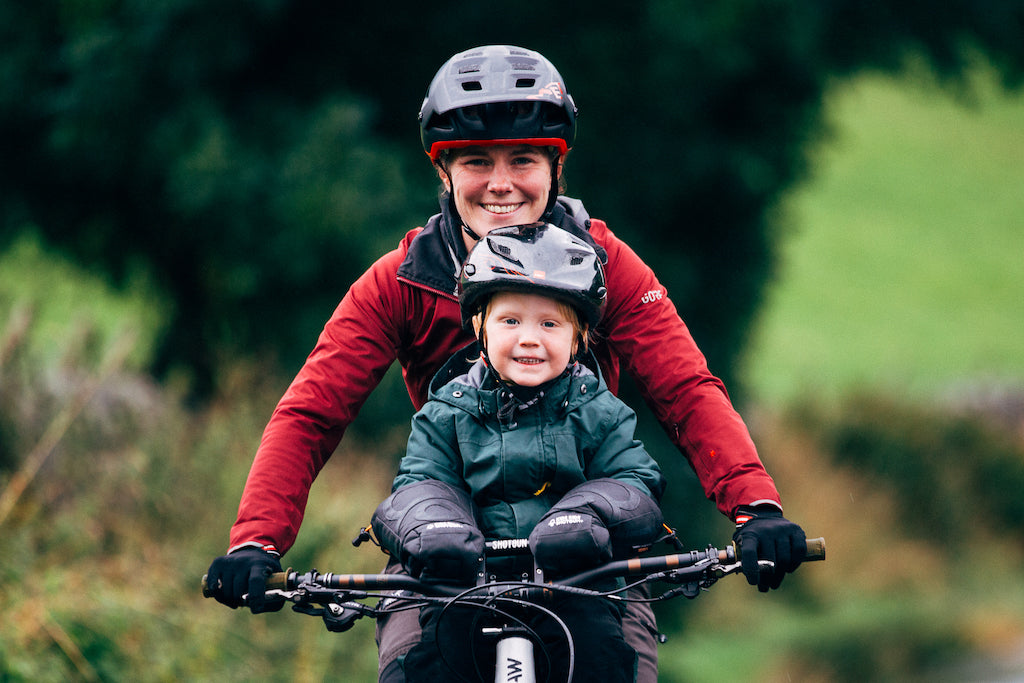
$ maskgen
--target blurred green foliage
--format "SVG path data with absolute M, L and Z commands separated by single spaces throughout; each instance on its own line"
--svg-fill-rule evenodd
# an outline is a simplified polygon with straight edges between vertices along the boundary
M 129 680 L 320 681 L 342 671 L 346 680 L 373 681 L 376 663 L 372 624 L 362 623 L 345 635 L 327 633 L 320 620 L 285 612 L 258 616 L 202 600 L 198 582 L 212 557 L 222 553 L 241 487 L 267 415 L 283 389 L 282 378 L 249 358 L 222 365 L 215 397 L 197 410 L 174 383 L 159 385 L 135 370 L 145 362 L 119 351 L 123 329 L 150 340 L 159 326 L 141 287 L 127 296 L 29 240 L 15 249 L 18 298 L 0 295 L 0 420 L 0 553 L 7 559 L 0 567 L 0 679 L 12 681 Z M 733 576 L 694 603 L 675 601 L 660 612 L 659 627 L 671 635 L 661 652 L 662 680 L 852 681 L 967 680 L 939 676 L 960 658 L 1024 633 L 1024 592 L 1019 583 L 1021 447 L 1011 410 L 1006 424 L 964 412 L 904 406 L 881 397 L 841 401 L 834 412 L 808 407 L 789 422 L 757 423 L 796 517 L 829 540 L 830 559 L 787 577 L 783 590 L 764 597 Z M 379 442 L 350 437 L 314 486 L 300 541 L 287 557 L 291 567 L 368 573 L 379 569 L 384 559 L 372 546 L 354 550 L 348 542 L 389 488 L 393 466 L 379 456 Z M 674 517 L 689 547 L 728 540 L 730 531 L 708 503 L 691 516 Z M 884 514 L 845 495 L 813 462 L 821 457 L 892 505 L 899 515 Z M 75 294 L 42 296 L 55 283 Z M 808 509 L 806 501 L 824 498 L 829 505 Z M 815 447 L 785 448 L 792 439 Z
M 892 492 L 902 514 L 896 521 L 908 535 L 917 535 L 930 542 L 945 544 L 952 553 L 966 538 L 983 529 L 1024 547 L 1024 444 L 1011 423 L 1003 425 L 991 417 L 1000 413 L 1000 405 L 986 406 L 978 413 L 963 406 L 959 413 L 949 408 L 911 406 L 889 398 L 870 395 L 856 395 L 846 398 L 838 410 L 806 408 L 797 411 L 799 423 L 818 435 L 824 451 L 832 453 L 838 466 L 853 468 Z M 1020 396 L 1006 396 L 1007 405 L 1020 402 Z
M 131 336 L 131 351 L 124 366 L 135 371 L 148 368 L 166 328 L 172 304 L 152 281 L 144 268 L 135 268 L 126 274 L 124 287 L 113 291 L 105 272 L 93 272 L 45 248 L 36 232 L 30 230 L 22 233 L 0 256 L 0 323 L 8 335 L 24 335 L 23 350 L 31 355 L 28 367 L 47 368 L 69 355 L 95 365 L 102 361 L 100 355 L 108 350 L 119 337 Z M 4 359 L 5 349 L 0 349 L 0 364 Z
M 429 77 L 451 52 L 484 42 L 513 42 L 540 49 L 559 65 L 582 109 L 580 140 L 568 167 L 570 190 L 640 251 L 664 280 L 717 372 L 727 377 L 775 260 L 777 198 L 804 173 L 806 146 L 820 131 L 820 93 L 834 80 L 868 66 L 899 71 L 912 51 L 955 86 L 975 49 L 987 55 L 1010 86 L 1022 76 L 1021 2 L 880 5 L 847 1 L 589 3 L 583 13 L 565 4 L 527 3 L 500 17 L 480 3 L 370 5 L 262 0 L 242 2 L 75 0 L 28 3 L 0 0 L 0 143 L 0 324 L 0 555 L 0 678 L 7 680 L 320 680 L 339 670 L 350 680 L 373 680 L 375 650 L 367 623 L 342 637 L 326 633 L 318 621 L 287 613 L 257 617 L 200 600 L 197 579 L 224 546 L 244 478 L 267 415 L 339 297 L 367 264 L 435 209 L 435 181 L 418 146 L 414 115 Z M 866 397 L 817 416 L 817 432 L 782 426 L 814 442 L 852 476 L 891 494 L 904 524 L 859 507 L 845 518 L 885 536 L 892 527 L 921 542 L 920 508 L 942 514 L 932 550 L 892 563 L 872 542 L 854 547 L 847 526 L 810 530 L 840 540 L 832 562 L 801 571 L 769 602 L 734 583 L 662 623 L 686 631 L 683 648 L 662 648 L 666 681 L 721 675 L 709 652 L 732 664 L 735 679 L 790 680 L 909 680 L 910 670 L 982 642 L 991 622 L 1011 636 L 1024 630 L 1019 582 L 1019 446 L 992 426 Z M 375 456 L 395 445 L 348 438 L 313 492 L 300 543 L 288 557 L 297 565 L 367 572 L 380 566 L 379 554 L 348 548 L 349 534 L 386 492 L 391 466 Z M 705 501 L 693 501 L 693 515 L 680 517 L 689 545 L 727 537 L 728 529 Z M 209 399 L 201 410 L 185 400 L 184 382 L 152 383 L 141 366 L 172 380 L 183 367 Z M 847 578 L 862 557 L 891 583 L 871 590 Z M 361 415 L 376 428 L 401 413 L 380 402 Z M 980 554 L 970 532 L 978 528 L 1009 531 Z M 788 480 L 787 501 L 819 486 L 819 481 Z M 702 674 L 672 661 L 684 650 L 700 656 Z M 784 450 L 777 464 L 808 459 L 808 453 Z M 693 475 L 673 456 L 674 481 Z M 136 340 L 125 357 L 117 351 L 126 333 Z M 394 377 L 386 399 L 403 393 Z
M 0 176 L 0 249 L 28 226 L 84 263 L 98 265 L 124 286 L 141 265 L 174 303 L 154 370 L 183 366 L 195 373 L 198 391 L 209 390 L 218 363 L 239 353 L 263 354 L 294 369 L 340 296 L 368 263 L 435 210 L 435 181 L 418 146 L 415 114 L 433 71 L 454 51 L 486 42 L 510 42 L 540 49 L 559 65 L 581 108 L 580 141 L 568 168 L 569 188 L 652 262 L 711 360 L 712 367 L 727 379 L 774 263 L 772 207 L 782 192 L 804 173 L 806 143 L 818 132 L 821 93 L 829 78 L 869 66 L 899 69 L 908 50 L 920 53 L 943 75 L 959 75 L 971 46 L 988 54 L 1009 82 L 1019 81 L 1024 63 L 1020 2 L 917 4 L 765 2 L 592 1 L 582 13 L 570 4 L 522 3 L 496 21 L 490 8 L 468 2 L 360 4 L 276 0 L 207 2 L 197 0 L 24 2 L 1 0 L 0 5 L 0 135 L 5 151 Z
M 176 383 L 158 384 L 139 370 L 149 359 L 138 359 L 161 325 L 140 287 L 127 295 L 31 243 L 19 243 L 17 262 L 3 261 L 17 281 L 0 280 L 0 532 L 0 613 L 0 680 L 13 682 L 223 680 L 321 680 L 340 668 L 357 680 L 372 680 L 377 667 L 371 627 L 342 640 L 331 636 L 318 620 L 254 619 L 248 612 L 227 610 L 201 598 L 199 580 L 212 558 L 223 552 L 242 484 L 266 418 L 283 388 L 280 378 L 265 367 L 240 359 L 222 368 L 216 396 L 197 411 Z M 346 459 L 323 475 L 320 489 L 311 496 L 304 543 L 294 554 L 294 561 L 324 567 L 344 556 L 351 536 L 386 493 L 392 469 L 388 462 L 349 448 Z M 378 570 L 384 558 L 372 548 L 346 559 L 346 568 L 366 572 Z
M 82 346 L 73 334 L 53 342 L 59 351 L 39 361 L 29 343 L 50 304 L 40 300 L 20 327 L 7 325 L 0 336 L 0 415 L 7 458 L 0 461 L 0 553 L 11 560 L 0 566 L 0 678 L 11 681 L 118 680 L 324 681 L 340 671 L 348 681 L 373 681 L 376 663 L 372 624 L 362 623 L 345 635 L 327 633 L 320 621 L 284 611 L 259 617 L 200 598 L 198 579 L 222 548 L 262 424 L 283 388 L 273 374 L 242 358 L 223 370 L 216 396 L 201 410 L 190 408 L 182 393 L 109 361 L 119 340 L 95 332 L 96 345 Z M 899 514 L 881 517 L 868 505 L 851 504 L 842 524 L 826 523 L 845 496 L 820 475 L 786 478 L 794 511 L 803 497 L 824 495 L 830 509 L 801 514 L 811 533 L 827 535 L 831 559 L 802 569 L 767 599 L 733 576 L 694 603 L 675 601 L 660 612 L 659 627 L 671 635 L 661 652 L 662 680 L 808 680 L 827 681 L 958 680 L 937 676 L 959 658 L 987 646 L 992 628 L 1006 637 L 1024 633 L 1024 597 L 1017 570 L 1023 549 L 1019 493 L 1024 462 L 1019 435 L 1009 425 L 966 413 L 904 406 L 884 398 L 865 396 L 839 403 L 835 413 L 809 407 L 772 426 L 770 442 L 793 437 L 818 444 L 814 449 L 777 450 L 782 471 L 801 472 L 820 453 L 892 504 Z M 389 488 L 392 466 L 359 439 L 349 439 L 314 487 L 299 544 L 288 555 L 289 566 L 372 573 L 384 560 L 372 546 L 354 550 L 348 542 Z M 695 517 L 682 520 L 685 543 L 693 547 L 729 538 L 727 526 L 716 531 Z M 140 309 L 124 309 L 121 294 L 96 286 L 89 311 L 123 310 L 122 323 L 141 319 Z M 42 451 L 44 459 L 13 506 L 5 504 L 27 462 Z M 55 271 L 88 286 L 89 276 L 39 261 L 33 276 L 46 283 Z M 851 582 L 850 571 L 861 564 L 880 579 Z M 862 525 L 875 530 L 863 544 L 852 531 Z
M 884 389 L 903 400 L 934 401 L 935 397 L 1024 385 L 1024 337 L 1018 332 L 1024 316 L 1024 280 L 1019 269 L 1024 240 L 1020 217 L 1024 212 L 1024 194 L 1013 190 L 1024 184 L 1024 91 L 1004 92 L 983 60 L 978 61 L 958 98 L 937 88 L 929 72 L 918 68 L 897 79 L 871 72 L 829 90 L 826 109 L 832 132 L 812 153 L 814 176 L 788 193 L 782 204 L 787 228 L 780 245 L 778 278 L 772 283 L 745 353 L 741 373 L 759 402 L 781 406 L 810 395 L 823 402 L 861 388 Z

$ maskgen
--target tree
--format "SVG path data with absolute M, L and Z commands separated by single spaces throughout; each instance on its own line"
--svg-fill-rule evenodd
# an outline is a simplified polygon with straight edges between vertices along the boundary
M 821 130 L 821 96 L 831 80 L 865 68 L 900 69 L 907 53 L 919 53 L 952 83 L 966 70 L 971 52 L 982 52 L 1000 68 L 1009 86 L 1019 83 L 1024 67 L 1021 0 L 997 2 L 898 3 L 761 1 L 707 3 L 659 0 L 625 3 L 596 0 L 580 12 L 564 3 L 521 3 L 496 15 L 492 7 L 470 2 L 350 4 L 278 0 L 203 2 L 197 0 L 22 3 L 0 0 L 5 51 L 0 56 L 0 131 L 6 155 L 0 174 L 0 248 L 26 226 L 34 226 L 53 244 L 121 279 L 134 266 L 152 270 L 177 306 L 156 370 L 184 364 L 209 381 L 222 355 L 272 352 L 291 368 L 305 353 L 333 305 L 367 264 L 434 209 L 434 179 L 418 145 L 415 115 L 432 72 L 452 53 L 479 43 L 510 42 L 539 49 L 558 64 L 581 108 L 580 135 L 568 169 L 571 193 L 581 197 L 655 267 L 718 373 L 731 382 L 731 369 L 772 273 L 777 235 L 770 208 L 804 172 L 807 146 Z

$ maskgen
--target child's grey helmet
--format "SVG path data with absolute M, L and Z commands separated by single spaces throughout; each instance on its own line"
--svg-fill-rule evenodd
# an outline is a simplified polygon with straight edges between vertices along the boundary
M 476 145 L 525 144 L 556 147 L 562 155 L 572 147 L 575 137 L 577 109 L 560 75 L 552 63 L 536 51 L 508 45 L 488 45 L 468 50 L 452 56 L 436 74 L 428 89 L 419 114 L 422 142 L 425 151 L 435 163 L 441 150 Z
M 463 324 L 469 327 L 472 318 L 493 294 L 500 291 L 519 291 L 552 297 L 568 303 L 579 313 L 581 321 L 593 329 L 601 319 L 607 296 L 606 282 L 601 259 L 592 245 L 555 225 L 540 222 L 530 224 L 497 228 L 483 236 L 472 249 L 464 262 L 459 279 L 459 299 Z

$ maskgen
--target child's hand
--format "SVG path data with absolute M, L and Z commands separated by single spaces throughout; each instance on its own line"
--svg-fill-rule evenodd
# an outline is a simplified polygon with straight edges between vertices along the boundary
M 586 481 L 572 489 L 546 513 L 530 534 L 530 546 L 539 567 L 554 575 L 567 575 L 617 559 L 630 556 L 636 547 L 654 543 L 661 531 L 663 518 L 657 503 L 635 486 L 609 478 Z
M 475 522 L 471 500 L 466 492 L 437 480 L 426 480 L 401 487 L 379 505 L 373 516 L 371 524 L 381 546 L 397 558 L 411 575 L 424 581 L 471 583 L 478 569 L 478 561 L 484 551 L 484 539 Z

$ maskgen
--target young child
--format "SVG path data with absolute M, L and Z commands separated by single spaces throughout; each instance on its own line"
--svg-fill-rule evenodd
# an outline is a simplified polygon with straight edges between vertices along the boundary
M 411 436 L 390 496 L 377 508 L 371 525 L 383 548 L 411 574 L 427 581 L 473 583 L 485 539 L 528 538 L 535 560 L 548 576 L 564 575 L 628 555 L 658 538 L 663 523 L 657 504 L 665 486 L 659 467 L 634 436 L 635 415 L 587 364 L 587 344 L 603 309 L 606 293 L 601 257 L 591 244 L 553 225 L 539 223 L 495 229 L 480 239 L 466 259 L 458 282 L 463 323 L 472 325 L 478 343 L 452 357 L 431 383 L 430 399 L 414 417 Z M 572 631 L 577 648 L 576 680 L 634 681 L 636 652 L 623 639 L 620 608 L 604 600 L 561 597 L 552 606 Z M 469 608 L 460 620 L 445 615 L 443 628 L 435 628 L 440 610 L 422 611 L 423 637 L 404 659 L 407 680 L 451 680 L 450 663 L 464 675 L 473 673 L 470 621 L 480 613 Z M 512 579 L 533 568 L 488 562 L 488 571 Z M 554 624 L 534 624 L 541 634 L 555 635 Z M 551 665 L 565 670 L 564 650 L 562 660 Z

